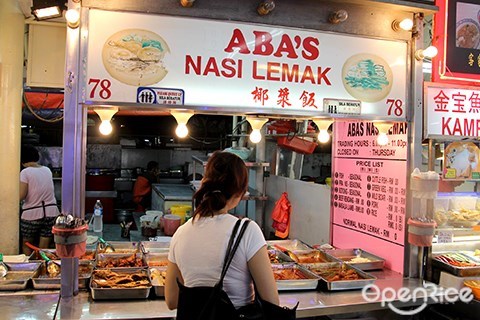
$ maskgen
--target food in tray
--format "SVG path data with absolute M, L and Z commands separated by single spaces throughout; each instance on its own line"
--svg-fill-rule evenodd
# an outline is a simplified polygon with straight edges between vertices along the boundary
M 78 277 L 81 278 L 88 278 L 92 272 L 93 266 L 89 264 L 82 264 L 78 266 Z M 61 269 L 60 267 L 60 272 L 56 273 L 51 273 L 46 271 L 45 268 L 41 268 L 40 274 L 37 276 L 40 278 L 60 278 L 61 274 Z
M 295 261 L 298 263 L 316 263 L 329 262 L 323 258 L 320 251 L 312 251 L 305 253 L 294 252 L 289 256 Z M 295 257 L 294 259 L 292 256 L 293 254 Z
M 31 278 L 33 274 L 32 272 L 8 272 L 4 277 L 0 277 L 0 283 L 4 281 L 23 281 L 27 280 Z
M 475 249 L 474 255 L 476 256 L 480 256 L 480 249 Z
M 91 273 L 93 268 L 92 265 L 88 264 L 80 264 L 78 270 L 79 279 L 80 278 L 87 278 L 89 277 Z M 61 274 L 61 269 L 60 267 L 60 272 L 56 273 L 52 273 L 48 272 L 47 273 L 45 269 L 43 269 L 38 277 L 41 278 L 60 278 Z
M 135 288 L 148 287 L 150 284 L 148 277 L 145 273 L 141 271 L 133 273 L 124 273 L 116 272 L 106 269 L 108 270 L 97 270 L 93 273 L 92 277 L 92 281 L 97 287 L 104 288 Z
M 271 263 L 281 263 L 281 261 L 278 257 L 275 251 L 273 250 L 269 250 L 268 253 L 269 258 Z
M 267 251 L 269 252 L 268 253 L 270 261 L 272 264 L 276 264 L 288 262 L 290 262 L 292 261 L 279 256 L 279 254 L 275 249 L 271 249 Z
M 449 223 L 454 224 L 452 225 L 472 226 L 477 224 L 480 220 L 480 210 L 472 209 L 463 209 L 463 208 L 459 210 L 450 210 L 448 211 L 449 219 Z
M 343 264 L 339 265 L 322 267 L 309 267 L 309 270 L 320 276 L 324 279 L 330 282 L 336 281 L 351 280 L 358 280 L 363 278 L 352 268 L 348 268 Z
M 441 254 L 434 257 L 436 259 L 450 265 L 457 267 L 473 267 L 480 266 L 480 264 L 471 259 L 467 256 L 460 253 L 444 253 L 446 254 Z
M 149 267 L 161 267 L 166 266 L 168 265 L 168 261 L 167 260 L 163 260 L 161 261 L 148 261 L 147 264 Z
M 275 280 L 297 280 L 308 279 L 301 271 L 295 268 L 283 268 L 279 269 L 274 269 L 273 271 Z
M 155 268 L 150 268 L 150 276 L 152 284 L 152 285 L 157 286 L 164 286 L 165 284 L 166 274 L 166 270 L 163 270 Z
M 104 268 L 127 267 L 140 267 L 144 266 L 143 260 L 134 253 L 130 255 L 125 257 L 111 257 L 107 256 L 107 257 L 103 259 L 99 259 L 97 262 L 97 267 L 100 268 Z
M 359 263 L 367 263 L 372 262 L 372 260 L 368 258 L 359 256 L 345 256 L 341 257 L 337 257 L 347 263 L 354 263 L 352 264 Z
M 478 280 L 466 280 L 465 282 L 464 280 L 464 285 L 470 288 L 471 288 L 472 292 L 474 296 L 477 300 L 480 300 L 480 281 Z
M 80 260 L 94 260 L 95 258 L 95 251 L 91 250 L 87 250 L 85 254 L 80 257 Z M 61 259 L 57 256 L 55 251 L 42 250 L 49 259 L 54 260 L 58 260 Z M 37 253 L 39 252 L 34 252 L 31 257 L 30 260 L 40 260 L 43 258 Z
M 438 226 L 442 226 L 445 225 L 448 220 L 448 216 L 446 211 L 442 209 L 441 209 L 434 211 L 434 219 Z

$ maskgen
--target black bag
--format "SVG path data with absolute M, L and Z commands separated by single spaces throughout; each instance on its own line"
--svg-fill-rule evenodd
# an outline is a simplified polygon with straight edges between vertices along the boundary
M 226 254 L 224 260 L 221 276 L 218 283 L 213 287 L 187 287 L 177 282 L 179 286 L 179 294 L 176 320 L 233 320 L 238 319 L 235 308 L 225 291 L 223 289 L 223 280 L 241 239 L 250 220 L 245 221 L 234 245 L 233 242 L 236 234 L 241 222 L 239 218 L 234 227 L 228 245 Z
M 235 320 L 239 319 L 246 320 L 295 320 L 297 304 L 293 309 L 276 305 L 262 299 L 256 291 L 254 303 L 242 307 L 236 310 L 229 297 L 223 289 L 223 280 L 231 262 L 250 220 L 245 221 L 234 244 L 233 243 L 236 234 L 242 220 L 238 220 L 234 227 L 228 244 L 227 251 L 224 261 L 221 276 L 218 283 L 213 287 L 186 287 L 177 281 L 179 288 L 179 295 L 176 320 Z
M 255 293 L 255 301 L 251 304 L 242 307 L 237 310 L 238 318 L 246 320 L 296 320 L 296 310 L 298 306 L 299 302 L 291 309 L 287 307 L 283 307 L 269 302 L 261 298 L 257 291 Z

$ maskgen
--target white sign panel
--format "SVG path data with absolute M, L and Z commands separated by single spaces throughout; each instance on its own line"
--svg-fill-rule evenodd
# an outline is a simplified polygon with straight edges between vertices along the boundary
M 149 86 L 173 92 L 181 92 L 184 106 L 239 107 L 275 113 L 279 110 L 299 110 L 314 115 L 323 113 L 323 99 L 356 100 L 361 101 L 361 114 L 401 120 L 405 118 L 406 99 L 407 51 L 407 42 L 386 41 L 336 34 L 314 32 L 288 28 L 230 22 L 133 13 L 111 12 L 91 9 L 89 13 L 88 52 L 86 64 L 85 102 L 92 103 L 114 102 L 138 103 L 137 94 Z M 169 100 L 155 99 L 156 103 Z
M 480 89 L 473 87 L 464 87 L 449 85 L 445 85 L 434 83 L 426 83 L 424 91 L 425 109 L 425 138 L 436 137 L 441 137 L 451 139 L 469 137 L 480 137 Z

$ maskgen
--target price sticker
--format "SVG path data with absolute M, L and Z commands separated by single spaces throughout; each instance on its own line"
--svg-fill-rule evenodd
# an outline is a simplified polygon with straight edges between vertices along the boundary
M 348 100 L 328 99 L 324 99 L 323 102 L 324 108 L 324 112 L 332 114 L 344 114 L 361 115 L 361 101 L 355 100 Z
M 438 243 L 452 243 L 453 241 L 453 234 L 452 232 L 444 231 L 439 231 L 438 236 Z

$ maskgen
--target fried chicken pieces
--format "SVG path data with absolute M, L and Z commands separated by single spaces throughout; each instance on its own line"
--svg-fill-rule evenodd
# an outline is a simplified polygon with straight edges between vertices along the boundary
M 105 270 L 96 270 L 93 275 L 93 281 L 97 287 L 104 288 L 137 288 L 146 287 L 150 286 L 150 282 L 147 275 L 145 271 L 140 271 L 133 273 L 119 273 L 107 269 Z

